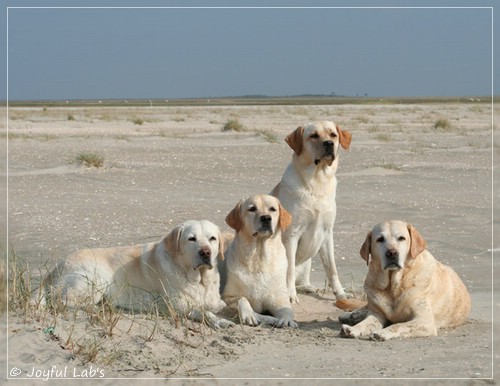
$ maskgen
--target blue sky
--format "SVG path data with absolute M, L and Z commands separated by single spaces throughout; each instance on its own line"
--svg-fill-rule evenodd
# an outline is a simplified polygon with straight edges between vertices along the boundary
M 119 6 L 147 6 L 192 5 L 192 3 L 112 1 L 96 3 L 113 7 L 84 9 L 70 8 L 8 8 L 8 68 L 8 100 L 170 98 L 215 97 L 259 94 L 272 96 L 310 94 L 364 95 L 381 97 L 398 96 L 441 96 L 492 95 L 492 10 L 487 8 L 453 8 L 457 5 L 490 6 L 492 1 L 430 2 L 431 6 L 442 3 L 448 8 L 363 8 L 195 9 L 150 8 L 132 9 L 115 8 Z M 90 6 L 92 1 L 34 1 L 6 2 L 8 6 Z M 421 1 L 393 2 L 392 6 L 426 5 Z M 307 5 L 336 6 L 338 1 L 308 2 Z M 281 1 L 281 5 L 301 5 L 305 3 Z M 371 1 L 370 6 L 387 5 Z M 3 9 L 5 22 L 7 18 L 7 10 Z

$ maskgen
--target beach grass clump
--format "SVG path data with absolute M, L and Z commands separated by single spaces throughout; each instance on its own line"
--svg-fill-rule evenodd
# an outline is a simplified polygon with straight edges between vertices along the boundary
M 101 156 L 97 154 L 89 152 L 83 152 L 79 154 L 78 154 L 76 158 L 76 162 L 80 165 L 83 165 L 87 167 L 94 167 L 98 168 L 103 166 L 104 162 L 104 157 Z
M 231 118 L 227 120 L 223 127 L 222 131 L 226 132 L 227 131 L 231 131 L 240 132 L 244 130 L 244 126 L 238 119 L 234 118 Z
M 445 118 L 439 118 L 434 124 L 434 128 L 435 130 L 450 131 L 452 126 L 449 120 Z
M 401 171 L 402 169 L 402 168 L 394 163 L 379 163 L 381 164 L 376 164 L 375 167 L 378 167 L 387 170 Z
M 8 278 L 8 289 L 0 285 L 0 294 L 4 298 L 0 302 L 1 312 L 5 313 L 8 306 L 9 317 L 19 325 L 17 330 L 20 335 L 32 330 L 42 334 L 45 339 L 54 341 L 68 353 L 69 357 L 83 365 L 92 364 L 103 366 L 109 366 L 125 357 L 129 358 L 132 354 L 126 348 L 121 346 L 126 335 L 135 341 L 139 340 L 146 343 L 162 337 L 162 332 L 169 324 L 176 328 L 185 329 L 184 335 L 191 331 L 185 315 L 177 313 L 172 303 L 163 298 L 153 302 L 146 302 L 134 312 L 128 312 L 124 309 L 113 306 L 113 299 L 106 297 L 96 304 L 96 291 L 100 291 L 97 284 L 89 283 L 88 293 L 82 293 L 74 305 L 62 297 L 62 293 L 56 290 L 46 293 L 52 272 L 57 266 L 55 261 L 51 259 L 39 267 L 27 258 L 20 257 L 13 248 L 9 251 Z M 132 368 L 141 371 L 143 363 L 132 362 Z M 5 277 L 4 265 L 0 264 L 0 279 Z M 174 366 L 169 375 L 174 375 L 181 366 Z M 27 327 L 20 327 L 22 323 Z
M 8 294 L 5 295 L 9 298 L 8 305 L 9 311 L 13 312 L 14 314 L 20 312 L 27 315 L 30 307 L 31 292 L 33 277 L 30 265 L 28 261 L 19 257 L 13 249 L 9 253 L 9 262 L 8 266 L 9 272 L 8 279 L 9 283 L 8 288 Z
M 279 140 L 276 134 L 271 130 L 257 130 L 257 131 L 263 139 L 267 142 L 271 143 L 275 143 L 279 142 Z

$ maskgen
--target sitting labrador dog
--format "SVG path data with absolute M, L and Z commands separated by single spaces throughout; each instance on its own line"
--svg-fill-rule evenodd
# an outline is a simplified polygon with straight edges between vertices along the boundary
M 225 252 L 225 274 L 227 278 L 223 279 L 223 298 L 231 309 L 237 310 L 241 323 L 249 325 L 269 324 L 279 327 L 298 327 L 297 323 L 293 320 L 294 314 L 289 298 L 286 283 L 286 275 L 287 265 L 286 252 L 281 239 L 282 233 L 292 221 L 289 214 L 281 205 L 277 198 L 267 195 L 257 195 L 240 201 L 226 217 L 227 224 L 236 231 L 234 239 Z
M 34 298 L 31 302 L 38 302 L 42 307 L 48 303 L 53 305 L 58 301 L 73 307 L 90 302 L 96 304 L 104 300 L 117 307 L 137 312 L 144 311 L 156 302 L 161 312 L 174 311 L 193 320 L 200 322 L 205 321 L 213 329 L 230 327 L 235 323 L 215 315 L 227 307 L 220 297 L 220 278 L 217 266 L 217 257 L 220 253 L 222 260 L 224 247 L 219 228 L 209 221 L 188 221 L 176 227 L 160 242 L 123 247 L 117 247 L 80 250 L 70 255 L 59 263 L 46 279 L 42 288 L 41 299 Z
M 329 120 L 310 124 L 305 127 L 299 127 L 286 137 L 285 141 L 294 151 L 291 162 L 283 174 L 281 182 L 269 193 L 278 198 L 284 207 L 291 215 L 293 219 L 291 226 L 286 230 L 283 238 L 288 261 L 287 284 L 291 302 L 298 302 L 297 291 L 305 293 L 313 293 L 318 291 L 310 284 L 311 259 L 318 254 L 325 270 L 328 282 L 338 300 L 347 298 L 340 282 L 335 264 L 333 231 L 336 214 L 336 188 L 337 184 L 336 173 L 338 167 L 340 148 L 348 149 L 351 142 L 351 134 Z
M 453 269 L 437 261 L 426 248 L 426 243 L 420 234 L 412 225 L 399 221 L 391 221 L 377 224 L 368 234 L 360 250 L 361 257 L 367 262 L 369 270 L 364 285 L 368 301 L 366 308 L 354 312 L 353 319 L 364 319 L 353 326 L 344 324 L 341 328 L 341 336 L 349 338 L 368 338 L 385 341 L 394 338 L 436 336 L 439 328 L 449 328 L 464 324 L 471 310 L 471 298 L 464 284 Z

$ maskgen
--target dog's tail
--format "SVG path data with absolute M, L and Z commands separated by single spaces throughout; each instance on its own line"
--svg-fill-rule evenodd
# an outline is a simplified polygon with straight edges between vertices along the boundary
M 367 302 L 359 299 L 352 298 L 350 299 L 337 299 L 334 305 L 340 309 L 347 311 L 351 311 L 365 307 L 367 304 Z

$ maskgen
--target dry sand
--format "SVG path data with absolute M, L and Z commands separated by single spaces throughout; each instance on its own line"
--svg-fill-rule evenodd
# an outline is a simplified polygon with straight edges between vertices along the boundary
M 471 293 L 473 306 L 469 321 L 457 329 L 439 331 L 438 337 L 379 342 L 339 339 L 339 310 L 333 306 L 331 292 L 302 297 L 295 308 L 299 329 L 277 329 L 241 326 L 225 331 L 214 331 L 195 323 L 182 321 L 178 327 L 168 319 L 124 314 L 108 337 L 97 322 L 71 317 L 27 319 L 21 312 L 10 311 L 7 328 L 8 352 L 0 369 L 1 375 L 26 379 L 24 385 L 44 377 L 44 371 L 53 370 L 50 376 L 124 378 L 189 377 L 178 383 L 233 384 L 240 382 L 223 378 L 253 379 L 252 384 L 312 384 L 310 379 L 339 378 L 358 385 L 369 379 L 371 384 L 384 384 L 388 378 L 434 379 L 434 384 L 488 384 L 500 357 L 492 348 L 499 345 L 498 335 L 493 338 L 493 313 L 499 310 L 498 299 L 492 300 L 492 154 L 500 156 L 498 136 L 492 150 L 491 106 L 486 103 L 389 104 L 329 106 L 84 107 L 14 108 L 9 109 L 8 180 L 8 240 L 16 255 L 27 261 L 35 274 L 45 266 L 79 248 L 124 245 L 159 240 L 175 225 L 188 219 L 208 219 L 228 231 L 223 218 L 241 197 L 270 191 L 280 178 L 292 154 L 282 138 L 301 124 L 320 119 L 333 120 L 354 135 L 350 151 L 341 153 L 337 198 L 338 212 L 335 228 L 336 258 L 343 285 L 348 290 L 359 294 L 367 268 L 357 252 L 372 225 L 386 219 L 401 219 L 413 223 L 427 241 L 434 257 L 456 269 Z M 104 156 L 103 168 L 86 168 L 73 162 L 82 151 Z M 222 125 L 233 116 L 247 128 L 244 132 L 221 132 Z M 314 261 L 313 283 L 324 288 L 324 275 L 319 261 Z M 446 119 L 451 126 L 442 130 L 432 127 L 438 119 Z M 500 188 L 496 179 L 493 199 L 498 200 Z M 498 210 L 494 215 L 495 227 L 499 222 Z M 271 381 L 254 378 L 279 378 Z M 47 327 L 56 327 L 51 335 Z

